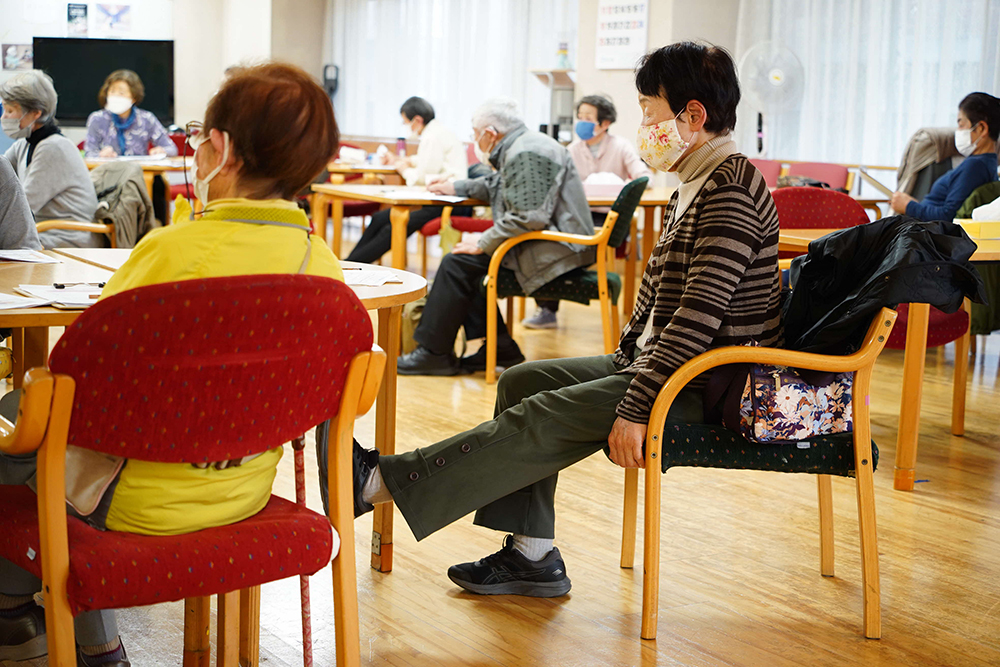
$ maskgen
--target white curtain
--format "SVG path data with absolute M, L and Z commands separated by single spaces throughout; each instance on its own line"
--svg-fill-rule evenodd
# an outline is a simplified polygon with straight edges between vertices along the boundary
M 908 137 L 923 126 L 955 126 L 958 102 L 969 92 L 980 91 L 1000 95 L 1000 0 L 758 0 L 740 0 L 736 62 L 755 44 L 770 39 L 795 52 L 804 67 L 804 90 L 799 107 L 767 117 L 767 158 L 892 165 L 898 164 Z M 738 139 L 748 156 L 756 153 L 756 109 L 742 103 Z
M 340 66 L 340 86 L 334 100 L 338 122 L 343 133 L 360 135 L 397 136 L 402 130 L 398 107 L 411 95 L 420 95 L 433 104 L 437 117 L 463 140 L 471 137 L 471 113 L 484 99 L 502 94 L 517 99 L 529 128 L 548 121 L 549 91 L 528 70 L 555 67 L 559 41 L 567 41 L 574 50 L 577 20 L 577 0 L 330 0 L 329 40 L 331 61 Z

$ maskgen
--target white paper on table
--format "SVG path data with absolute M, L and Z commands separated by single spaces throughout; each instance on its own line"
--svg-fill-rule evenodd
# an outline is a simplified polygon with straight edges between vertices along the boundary
M 41 285 L 23 284 L 18 286 L 17 291 L 26 296 L 43 301 L 41 305 L 54 304 L 67 308 L 85 308 L 96 303 L 100 296 L 102 288 L 96 284 L 70 285 L 59 290 L 52 285 Z
M 429 202 L 435 202 L 456 203 L 465 201 L 467 197 L 434 194 L 426 191 L 417 191 L 406 189 L 394 189 L 392 190 L 386 190 L 379 193 L 382 197 L 401 200 L 425 200 Z
M 61 263 L 61 260 L 38 251 L 29 249 L 8 249 L 6 250 L 0 250 L 0 261 L 13 261 L 44 264 Z
M 379 287 L 387 283 L 397 283 L 401 282 L 396 278 L 392 272 L 383 270 L 361 269 L 344 269 L 345 283 L 349 286 Z
M 47 301 L 40 299 L 15 295 L 11 295 L 0 293 L 0 310 L 30 308 L 48 305 Z

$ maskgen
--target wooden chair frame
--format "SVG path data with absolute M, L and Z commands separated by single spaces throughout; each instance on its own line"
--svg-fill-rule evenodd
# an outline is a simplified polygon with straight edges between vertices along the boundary
M 863 624 L 865 636 L 873 640 L 881 637 L 879 568 L 876 531 L 870 425 L 869 389 L 875 361 L 883 348 L 897 316 L 894 310 L 883 308 L 870 326 L 860 349 L 852 355 L 834 356 L 769 348 L 741 346 L 723 347 L 704 353 L 685 363 L 664 384 L 655 401 L 648 424 L 645 447 L 644 563 L 641 638 L 655 640 L 657 631 L 660 553 L 661 439 L 670 407 L 681 390 L 692 380 L 703 373 L 721 365 L 747 363 L 778 365 L 832 372 L 854 372 L 854 381 L 852 394 L 853 430 L 857 500 L 859 516 L 863 590 Z M 819 474 L 818 481 L 820 532 L 820 569 L 823 576 L 834 576 L 834 556 L 831 475 Z M 634 560 L 637 504 L 638 468 L 626 469 L 621 567 L 631 568 Z
M 547 240 L 589 246 L 597 246 L 596 261 L 605 353 L 612 354 L 617 344 L 615 333 L 620 331 L 619 313 L 611 303 L 607 277 L 609 263 L 613 263 L 613 251 L 608 244 L 611 234 L 618 219 L 618 212 L 610 211 L 600 229 L 593 235 L 581 235 L 547 230 L 530 232 L 505 240 L 493 253 L 488 269 L 487 280 L 487 333 L 485 345 L 487 346 L 486 377 L 487 384 L 496 383 L 497 332 L 497 282 L 502 259 L 515 245 L 532 240 Z M 514 325 L 514 302 L 512 298 L 507 298 L 507 326 L 512 334 Z
M 48 664 L 52 667 L 75 667 L 77 663 L 73 617 L 68 598 L 69 551 L 65 499 L 65 455 L 75 388 L 74 378 L 37 367 L 26 372 L 16 427 L 0 416 L 0 451 L 10 454 L 38 453 L 37 489 L 44 604 L 48 639 Z M 332 564 L 334 598 L 337 665 L 360 666 L 360 646 L 354 541 L 352 446 L 354 420 L 373 406 L 383 376 L 386 360 L 385 353 L 375 345 L 371 351 L 359 353 L 351 360 L 338 414 L 331 424 L 331 441 L 336 443 L 335 455 L 329 457 L 330 521 L 340 536 L 341 546 Z M 259 653 L 259 586 L 218 595 L 216 664 L 222 667 L 257 665 Z M 184 667 L 206 667 L 211 663 L 208 628 L 210 597 L 185 599 Z
M 99 223 L 68 220 L 47 220 L 36 223 L 36 231 L 39 233 L 54 229 L 81 231 L 107 235 L 110 240 L 110 248 L 117 248 L 115 228 L 112 223 L 103 224 Z

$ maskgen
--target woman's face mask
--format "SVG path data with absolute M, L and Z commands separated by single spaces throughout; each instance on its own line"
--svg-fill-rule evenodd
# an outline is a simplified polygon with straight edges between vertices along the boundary
M 596 123 L 591 121 L 579 120 L 575 126 L 575 132 L 580 139 L 586 141 L 594 138 L 595 134 Z
M 133 102 L 132 98 L 120 95 L 108 94 L 106 101 L 105 109 L 112 113 L 119 115 L 124 113 L 133 107 Z
M 5 105 L 4 113 L 0 121 L 0 126 L 3 132 L 10 138 L 15 140 L 28 137 L 31 132 L 31 128 L 37 117 L 33 120 L 27 119 L 28 113 L 23 112 L 18 116 L 8 115 L 16 112 L 15 108 L 8 108 L 12 105 Z M 25 123 L 23 128 L 22 123 Z M 31 122 L 25 122 L 27 120 Z
M 958 128 L 955 132 L 955 145 L 960 154 L 967 157 L 973 154 L 977 148 L 978 140 L 972 141 L 972 133 L 976 126 L 966 129 Z
M 671 170 L 677 163 L 696 138 L 694 134 L 688 141 L 682 138 L 677 126 L 677 119 L 683 111 L 672 119 L 651 125 L 640 126 L 637 139 L 637 146 L 640 157 L 650 166 L 657 170 L 666 172 Z
M 490 140 L 492 138 L 489 130 L 494 129 L 490 126 L 489 128 L 485 128 L 479 136 L 474 137 L 473 147 L 476 155 L 480 162 L 487 165 L 490 165 L 490 154 L 495 147 L 495 142 L 488 142 L 488 149 L 481 146 L 480 142 L 484 139 Z
M 210 195 L 209 192 L 209 183 L 222 169 L 228 160 L 230 148 L 230 138 L 228 132 L 223 131 L 224 148 L 221 161 L 204 179 L 197 177 L 201 167 L 196 167 L 195 176 L 193 184 L 194 195 L 202 204 L 203 210 L 208 205 Z M 191 136 L 188 141 L 196 153 L 199 147 L 209 140 L 209 132 L 202 130 L 199 134 Z M 197 158 L 195 154 L 195 160 L 197 165 Z M 192 212 L 194 207 L 192 202 Z

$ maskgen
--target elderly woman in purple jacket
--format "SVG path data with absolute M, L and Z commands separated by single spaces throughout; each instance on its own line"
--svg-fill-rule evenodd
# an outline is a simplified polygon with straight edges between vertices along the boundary
M 103 109 L 90 114 L 87 123 L 87 136 L 84 148 L 87 157 L 115 157 L 125 155 L 177 155 L 177 147 L 170 139 L 165 129 L 153 113 L 137 107 L 144 97 L 144 87 L 140 78 L 134 71 L 122 69 L 112 72 L 105 81 L 98 94 L 98 100 Z

